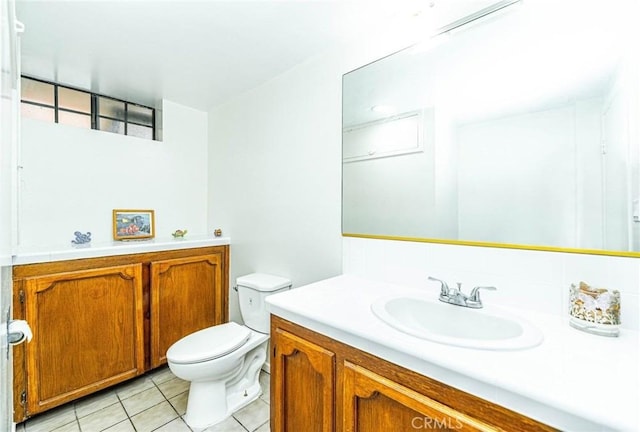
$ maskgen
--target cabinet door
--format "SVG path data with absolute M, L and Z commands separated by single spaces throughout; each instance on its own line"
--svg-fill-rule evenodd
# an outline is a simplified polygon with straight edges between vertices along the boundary
M 151 368 L 166 364 L 166 352 L 171 345 L 183 337 L 198 330 L 222 323 L 224 318 L 224 290 L 228 289 L 223 284 L 223 260 L 221 254 L 203 255 L 152 262 L 150 274 L 151 280 L 151 314 L 150 318 L 151 336 Z
M 343 432 L 403 432 L 411 430 L 464 431 L 496 431 L 501 430 L 466 415 L 395 382 L 379 375 L 363 367 L 345 361 L 344 367 L 343 396 Z
M 295 432 L 299 431 L 312 432 L 330 432 L 334 431 L 335 354 L 329 350 L 281 329 L 277 328 L 272 334 L 272 346 L 274 356 L 271 367 L 271 388 L 272 432 Z
M 144 372 L 144 360 L 141 264 L 122 266 L 70 272 L 27 278 L 24 283 L 26 308 L 25 312 L 34 334 L 33 340 L 26 345 L 27 393 L 27 409 L 29 416 L 138 375 Z

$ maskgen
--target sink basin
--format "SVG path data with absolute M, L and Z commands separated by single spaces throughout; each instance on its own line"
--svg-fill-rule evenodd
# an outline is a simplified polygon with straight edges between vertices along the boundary
M 521 350 L 539 345 L 543 341 L 543 336 L 539 329 L 521 318 L 495 308 L 472 309 L 429 300 L 415 296 L 394 296 L 379 299 L 371 305 L 372 312 L 385 323 L 402 332 L 423 339 L 439 343 L 461 347 L 490 350 Z

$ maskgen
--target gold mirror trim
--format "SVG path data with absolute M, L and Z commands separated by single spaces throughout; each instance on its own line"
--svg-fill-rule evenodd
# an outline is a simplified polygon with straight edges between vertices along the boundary
M 586 249 L 529 245 L 501 243 L 484 242 L 476 241 L 463 241 L 455 240 L 409 237 L 382 235 L 343 233 L 343 237 L 374 239 L 417 242 L 455 245 L 487 247 L 509 249 L 515 249 L 537 251 L 555 252 L 596 255 L 639 258 L 640 252 L 622 251 L 615 251 L 592 249 Z

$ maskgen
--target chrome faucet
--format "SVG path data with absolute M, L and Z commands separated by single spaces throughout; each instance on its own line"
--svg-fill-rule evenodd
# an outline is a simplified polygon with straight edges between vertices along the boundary
M 477 286 L 473 288 L 468 296 L 463 293 L 461 289 L 461 283 L 457 282 L 457 288 L 450 288 L 446 282 L 442 280 L 429 276 L 427 279 L 440 282 L 441 286 L 441 292 L 440 290 L 439 300 L 443 302 L 455 305 L 472 308 L 482 308 L 483 306 L 479 291 L 482 289 L 494 291 L 498 289 L 493 286 Z

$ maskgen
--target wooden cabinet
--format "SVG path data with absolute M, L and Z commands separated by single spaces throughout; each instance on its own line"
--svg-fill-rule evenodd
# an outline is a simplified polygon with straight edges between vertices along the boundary
M 494 431 L 498 429 L 425 396 L 420 393 L 353 363 L 345 360 L 344 369 L 344 382 L 343 401 L 344 405 L 343 430 L 356 432 L 374 432 L 382 430 L 389 432 L 402 432 L 411 429 L 478 431 Z
M 271 431 L 276 432 L 308 430 L 316 424 L 317 430 L 334 430 L 340 432 L 403 432 L 412 430 L 469 431 L 551 431 L 555 429 L 502 407 L 391 363 L 275 316 L 272 316 L 271 339 L 273 360 L 271 374 Z M 326 364 L 317 360 L 313 366 L 313 357 L 325 360 Z M 320 429 L 319 424 L 329 429 Z
M 198 248 L 14 266 L 14 318 L 28 320 L 35 335 L 31 343 L 14 346 L 14 421 L 19 422 L 30 416 L 139 375 L 166 362 L 166 351 L 175 341 L 192 332 L 228 321 L 228 246 Z
M 27 386 L 30 390 L 27 394 L 27 404 L 32 407 L 32 412 L 40 412 L 92 392 L 97 388 L 104 387 L 138 375 L 144 371 L 144 356 L 142 322 L 142 285 L 141 264 L 136 264 L 26 278 L 24 282 L 26 317 L 36 336 L 28 346 L 27 365 Z
M 151 332 L 151 368 L 166 364 L 166 352 L 174 342 L 195 331 L 223 321 L 224 310 L 220 307 L 224 299 L 220 290 L 223 285 L 223 271 L 222 254 L 209 254 L 197 256 L 151 262 L 151 310 L 150 314 Z
M 272 391 L 272 417 L 274 430 L 289 431 L 330 432 L 334 431 L 334 411 L 335 354 L 319 345 L 301 338 L 277 327 L 272 335 L 275 339 L 271 373 L 281 378 L 273 382 Z M 288 413 L 296 413 L 295 417 Z

